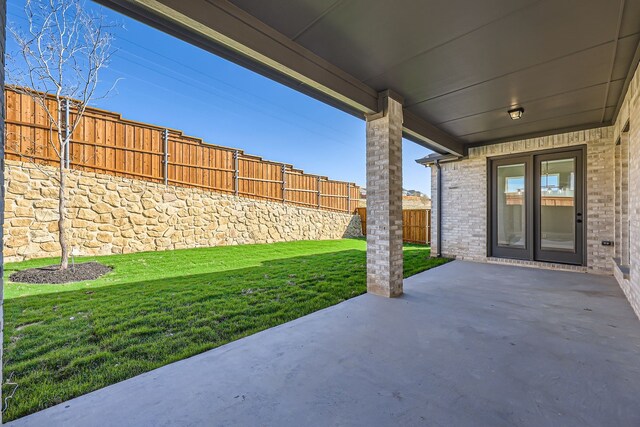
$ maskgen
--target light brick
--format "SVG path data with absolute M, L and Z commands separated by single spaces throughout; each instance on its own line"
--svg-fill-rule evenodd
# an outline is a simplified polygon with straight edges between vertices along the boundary
M 367 192 L 367 292 L 390 297 L 402 295 L 403 266 L 402 239 L 402 104 L 394 99 L 386 97 L 386 105 L 382 116 L 376 116 L 369 119 L 366 124 Z
M 612 247 L 601 246 L 601 240 L 611 240 L 615 238 L 614 224 L 613 169 L 615 148 L 612 128 L 606 127 L 590 130 L 470 148 L 468 156 L 462 160 L 441 164 L 443 186 L 442 215 L 442 252 L 444 256 L 480 261 L 487 261 L 487 163 L 489 158 L 502 155 L 528 152 L 563 147 L 586 145 L 586 158 L 587 172 L 585 177 L 587 194 L 586 201 L 586 246 L 587 270 L 599 274 L 611 274 L 610 260 L 614 253 Z M 432 253 L 437 253 L 437 241 L 438 225 L 436 219 L 438 210 L 436 168 L 432 168 L 432 226 Z

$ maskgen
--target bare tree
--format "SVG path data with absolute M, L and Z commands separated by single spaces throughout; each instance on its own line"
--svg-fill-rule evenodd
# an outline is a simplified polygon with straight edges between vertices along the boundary
M 70 161 L 69 147 L 71 136 L 81 121 L 89 103 L 105 96 L 114 89 L 115 83 L 106 89 L 98 79 L 100 71 L 107 67 L 114 52 L 112 45 L 114 23 L 108 23 L 104 15 L 94 15 L 86 9 L 83 0 L 27 0 L 24 8 L 26 25 L 9 25 L 9 32 L 18 46 L 18 52 L 8 56 L 7 81 L 19 92 L 30 96 L 44 113 L 48 123 L 49 133 L 48 142 L 57 156 L 58 169 L 55 175 L 49 175 L 59 186 L 58 234 L 61 251 L 60 270 L 68 268 L 69 253 L 66 222 L 67 210 L 66 202 L 67 190 L 66 176 Z

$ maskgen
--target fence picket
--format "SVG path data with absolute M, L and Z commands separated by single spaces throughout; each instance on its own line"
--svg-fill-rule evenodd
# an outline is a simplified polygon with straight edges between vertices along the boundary
M 94 108 L 87 108 L 85 114 L 70 139 L 69 158 L 71 168 L 86 171 L 147 180 L 160 183 L 191 187 L 212 191 L 275 201 L 302 206 L 349 213 L 353 212 L 352 201 L 359 199 L 360 189 L 355 184 L 339 181 L 331 181 L 324 177 L 307 174 L 289 165 L 267 161 L 259 157 L 246 154 L 236 149 L 208 144 L 200 139 L 188 136 L 179 131 L 124 119 L 120 114 Z M 28 96 L 8 86 L 5 91 L 6 119 L 6 146 L 5 155 L 7 160 L 25 161 L 29 159 L 56 167 L 59 161 L 48 140 L 52 131 L 43 118 L 43 109 Z M 76 112 L 71 106 L 69 113 L 73 117 Z M 50 103 L 55 112 L 56 108 L 53 98 Z
M 408 243 L 431 244 L 431 209 L 405 209 L 403 212 L 403 241 Z M 362 231 L 363 235 L 366 235 L 366 228 L 367 222 L 366 208 L 360 206 L 357 211 L 361 218 Z

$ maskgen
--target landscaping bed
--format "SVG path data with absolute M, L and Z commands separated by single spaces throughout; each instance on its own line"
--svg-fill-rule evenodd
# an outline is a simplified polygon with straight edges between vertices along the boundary
M 97 262 L 94 261 L 73 265 L 61 271 L 58 264 L 16 271 L 10 275 L 10 281 L 34 284 L 61 284 L 80 281 L 95 280 L 108 273 L 112 270 L 112 267 L 106 266 Z
M 29 414 L 80 395 L 286 322 L 366 292 L 366 243 L 359 238 L 334 241 L 310 241 L 194 249 L 85 258 L 112 267 L 113 271 L 97 280 L 53 285 L 8 283 L 5 288 L 4 376 L 19 384 L 14 397 L 9 400 L 5 421 Z M 429 258 L 429 247 L 406 244 L 404 252 L 405 277 L 442 264 L 448 260 Z M 7 264 L 5 278 L 19 270 L 50 265 L 53 259 Z M 14 387 L 4 386 L 3 396 L 8 396 Z

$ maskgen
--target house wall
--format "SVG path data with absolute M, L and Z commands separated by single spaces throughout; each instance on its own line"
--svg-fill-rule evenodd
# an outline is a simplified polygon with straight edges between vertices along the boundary
M 615 219 L 617 234 L 616 245 L 618 249 L 617 259 L 611 261 L 611 265 L 615 276 L 638 316 L 640 317 L 640 106 L 638 100 L 640 93 L 640 74 L 637 69 L 625 97 L 619 114 L 613 127 L 614 139 L 620 141 L 618 154 L 619 160 L 616 165 L 616 176 L 620 175 L 620 184 L 617 192 L 616 203 L 619 207 L 616 211 Z M 628 267 L 628 273 L 624 270 Z
M 74 170 L 68 170 L 68 235 L 70 247 L 78 249 L 80 255 L 100 255 L 197 247 L 302 240 L 336 239 L 362 236 L 360 218 L 356 215 L 307 208 L 286 204 L 232 196 L 195 189 L 165 185 L 143 181 Z M 5 177 L 6 183 L 4 245 L 5 260 L 10 262 L 33 258 L 60 256 L 57 232 L 58 188 L 49 177 L 56 169 L 6 160 Z
M 488 161 L 491 157 L 565 147 L 586 145 L 586 241 L 587 271 L 602 274 L 611 274 L 611 260 L 614 248 L 601 245 L 602 240 L 615 240 L 614 219 L 614 177 L 613 173 L 615 149 L 612 126 L 595 129 L 470 148 L 468 157 L 458 161 L 441 164 L 443 185 L 442 250 L 443 255 L 478 261 L 487 261 L 488 225 L 487 202 L 488 192 L 487 173 Z M 437 189 L 436 168 L 432 168 L 433 234 L 432 240 L 436 247 L 432 252 L 437 253 L 437 224 L 435 220 L 437 212 Z
M 619 115 L 612 126 L 470 148 L 468 156 L 460 160 L 441 164 L 443 181 L 442 208 L 442 254 L 447 256 L 478 261 L 494 261 L 487 256 L 487 202 L 487 163 L 489 157 L 581 145 L 586 145 L 586 271 L 601 274 L 614 274 L 636 313 L 640 318 L 640 107 L 638 99 L 640 92 L 640 75 L 637 70 L 627 90 Z M 437 189 L 436 168 L 432 166 L 433 234 L 434 249 L 433 254 L 437 253 L 437 235 L 440 231 L 437 226 Z M 524 265 L 530 264 L 551 268 L 564 266 L 530 262 L 512 261 Z M 602 246 L 602 240 L 614 240 L 614 246 Z

